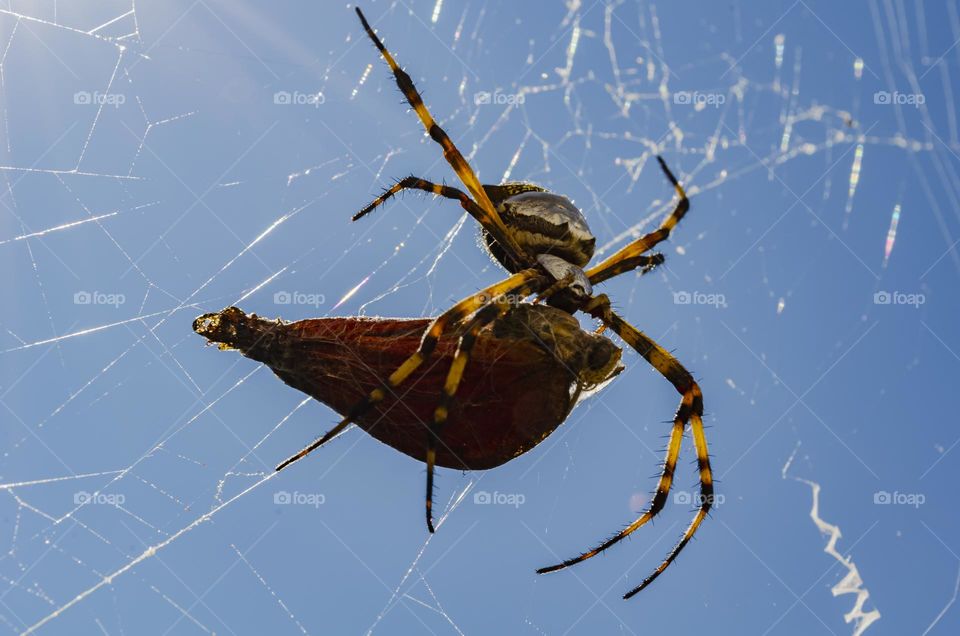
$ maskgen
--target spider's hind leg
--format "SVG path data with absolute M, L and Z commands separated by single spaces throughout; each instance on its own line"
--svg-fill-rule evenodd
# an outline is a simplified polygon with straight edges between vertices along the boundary
M 696 453 L 700 479 L 700 494 L 699 509 L 680 540 L 663 561 L 641 584 L 627 593 L 623 598 L 629 598 L 649 585 L 669 566 L 693 536 L 712 507 L 714 496 L 714 489 L 706 438 L 702 421 L 703 403 L 700 388 L 688 371 L 668 352 L 647 336 L 624 320 L 610 308 L 609 298 L 600 294 L 583 307 L 583 311 L 600 320 L 620 336 L 670 382 L 682 396 L 675 416 L 662 472 L 655 496 L 648 509 L 634 522 L 605 542 L 579 556 L 556 565 L 539 569 L 538 573 L 552 572 L 586 560 L 618 542 L 652 519 L 664 506 L 673 480 L 685 426 L 690 423 Z

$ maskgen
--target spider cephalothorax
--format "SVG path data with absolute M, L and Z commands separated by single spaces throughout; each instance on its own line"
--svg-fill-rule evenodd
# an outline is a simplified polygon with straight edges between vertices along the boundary
M 353 217 L 359 219 L 402 190 L 417 189 L 455 200 L 480 224 L 484 243 L 493 257 L 513 275 L 459 302 L 429 323 L 417 350 L 404 361 L 376 388 L 350 409 L 338 425 L 278 466 L 278 471 L 311 453 L 387 398 L 400 398 L 399 387 L 429 360 L 443 335 L 458 331 L 459 342 L 431 420 L 423 423 L 426 451 L 426 517 L 428 529 L 433 532 L 432 500 L 437 448 L 474 346 L 485 330 L 520 328 L 530 330 L 530 338 L 541 338 L 524 299 L 534 295 L 569 314 L 581 311 L 600 321 L 603 327 L 617 334 L 670 382 L 682 397 L 675 416 L 656 493 L 646 511 L 628 526 L 590 551 L 537 572 L 552 572 L 593 557 L 650 521 L 664 506 L 671 487 L 685 429 L 690 426 L 700 477 L 699 509 L 680 540 L 650 576 L 624 596 L 628 598 L 648 585 L 667 568 L 696 532 L 713 504 L 713 481 L 702 419 L 703 405 L 701 390 L 688 371 L 664 348 L 618 315 L 604 294 L 593 296 L 593 286 L 620 274 L 636 270 L 644 272 L 663 261 L 663 255 L 650 251 L 668 236 L 690 207 L 684 190 L 659 155 L 656 160 L 680 199 L 659 227 L 589 268 L 596 241 L 580 211 L 565 197 L 527 183 L 483 185 L 450 138 L 431 116 L 409 75 L 401 69 L 357 7 L 362 26 L 391 69 L 398 86 L 432 140 L 441 145 L 443 155 L 470 193 L 413 176 L 401 179 Z M 563 336 L 555 340 L 583 350 L 565 351 L 582 368 L 595 369 L 597 382 L 610 375 L 619 358 L 590 339 Z M 557 318 L 555 313 L 543 326 L 567 332 L 578 324 L 575 318 Z

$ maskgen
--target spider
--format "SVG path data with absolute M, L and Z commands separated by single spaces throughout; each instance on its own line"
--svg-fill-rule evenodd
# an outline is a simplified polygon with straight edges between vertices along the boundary
M 650 521 L 664 506 L 673 481 L 684 432 L 689 423 L 699 468 L 700 494 L 698 510 L 677 544 L 655 570 L 637 586 L 624 595 L 625 600 L 647 587 L 669 566 L 697 531 L 712 506 L 714 488 L 702 417 L 703 409 L 702 392 L 693 377 L 670 353 L 615 312 L 606 294 L 593 295 L 593 286 L 621 274 L 638 269 L 644 273 L 663 261 L 663 255 L 650 250 L 666 239 L 690 207 L 684 189 L 660 156 L 656 160 L 679 197 L 676 206 L 657 229 L 639 238 L 589 269 L 596 241 L 579 209 L 567 198 L 525 181 L 484 186 L 445 131 L 437 124 L 411 80 L 377 36 L 360 9 L 355 8 L 363 28 L 392 71 L 396 84 L 469 193 L 413 176 L 398 181 L 353 217 L 356 222 L 402 190 L 419 190 L 455 200 L 480 224 L 484 247 L 512 275 L 459 302 L 431 322 L 421 337 L 419 348 L 374 389 L 350 409 L 340 423 L 277 467 L 278 471 L 299 460 L 334 437 L 388 397 L 430 358 L 442 336 L 456 330 L 462 332 L 431 422 L 425 426 L 426 448 L 426 521 L 429 532 L 434 532 L 432 509 L 434 473 L 437 462 L 437 446 L 473 348 L 481 331 L 510 315 L 519 306 L 529 306 L 519 300 L 537 295 L 536 301 L 571 315 L 580 311 L 600 321 L 599 333 L 608 327 L 634 349 L 675 387 L 682 397 L 673 422 L 656 491 L 647 510 L 621 531 L 580 555 L 536 571 L 542 574 L 564 569 L 599 554 Z

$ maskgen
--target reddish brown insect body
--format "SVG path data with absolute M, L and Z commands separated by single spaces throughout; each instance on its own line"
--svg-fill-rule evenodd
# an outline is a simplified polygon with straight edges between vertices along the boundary
M 583 331 L 574 317 L 555 308 L 526 304 L 515 308 L 493 328 L 480 334 L 437 447 L 437 465 L 468 470 L 493 468 L 533 448 L 563 422 L 583 390 L 604 382 L 619 371 L 620 350 L 608 339 Z M 288 323 L 267 320 L 233 307 L 195 320 L 193 330 L 225 349 L 231 348 L 270 367 L 285 383 L 345 414 L 416 350 L 431 319 L 396 319 L 355 317 L 311 319 Z M 458 333 L 444 334 L 430 359 L 396 390 L 395 394 L 357 419 L 356 423 L 378 440 L 420 461 L 425 461 L 429 427 L 458 343 Z

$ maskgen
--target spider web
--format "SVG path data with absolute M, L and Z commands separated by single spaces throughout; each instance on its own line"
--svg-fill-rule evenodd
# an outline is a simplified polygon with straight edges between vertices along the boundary
M 603 286 L 623 315 L 668 348 L 702 380 L 720 495 L 713 519 L 655 586 L 627 604 L 618 598 L 658 564 L 688 520 L 696 486 L 681 478 L 662 518 L 600 558 L 559 574 L 537 578 L 532 571 L 583 550 L 634 518 L 648 501 L 676 393 L 629 351 L 626 371 L 534 451 L 494 471 L 438 475 L 439 532 L 428 537 L 422 519 L 423 468 L 354 429 L 287 472 L 271 467 L 332 424 L 335 415 L 240 356 L 207 348 L 188 326 L 196 315 L 231 305 L 285 319 L 330 315 L 430 316 L 503 275 L 476 247 L 475 228 L 456 205 L 410 194 L 353 226 L 346 220 L 390 179 L 410 174 L 455 183 L 439 152 L 404 107 L 384 66 L 345 6 L 272 8 L 233 2 L 124 2 L 8 4 L 0 10 L 3 213 L 0 253 L 7 276 L 0 319 L 0 409 L 4 449 L 0 480 L 0 630 L 12 633 L 402 633 L 571 632 L 952 633 L 960 557 L 949 479 L 958 443 L 948 407 L 960 359 L 956 329 L 960 225 L 956 88 L 960 56 L 957 4 L 875 0 L 837 8 L 826 2 L 672 4 L 607 0 L 523 5 L 494 2 L 371 2 L 364 10 L 484 181 L 529 180 L 568 195 L 585 211 L 605 256 L 653 227 L 672 206 L 672 193 L 652 159 L 662 153 L 692 196 L 692 209 L 664 248 L 668 261 L 651 276 L 624 275 Z

